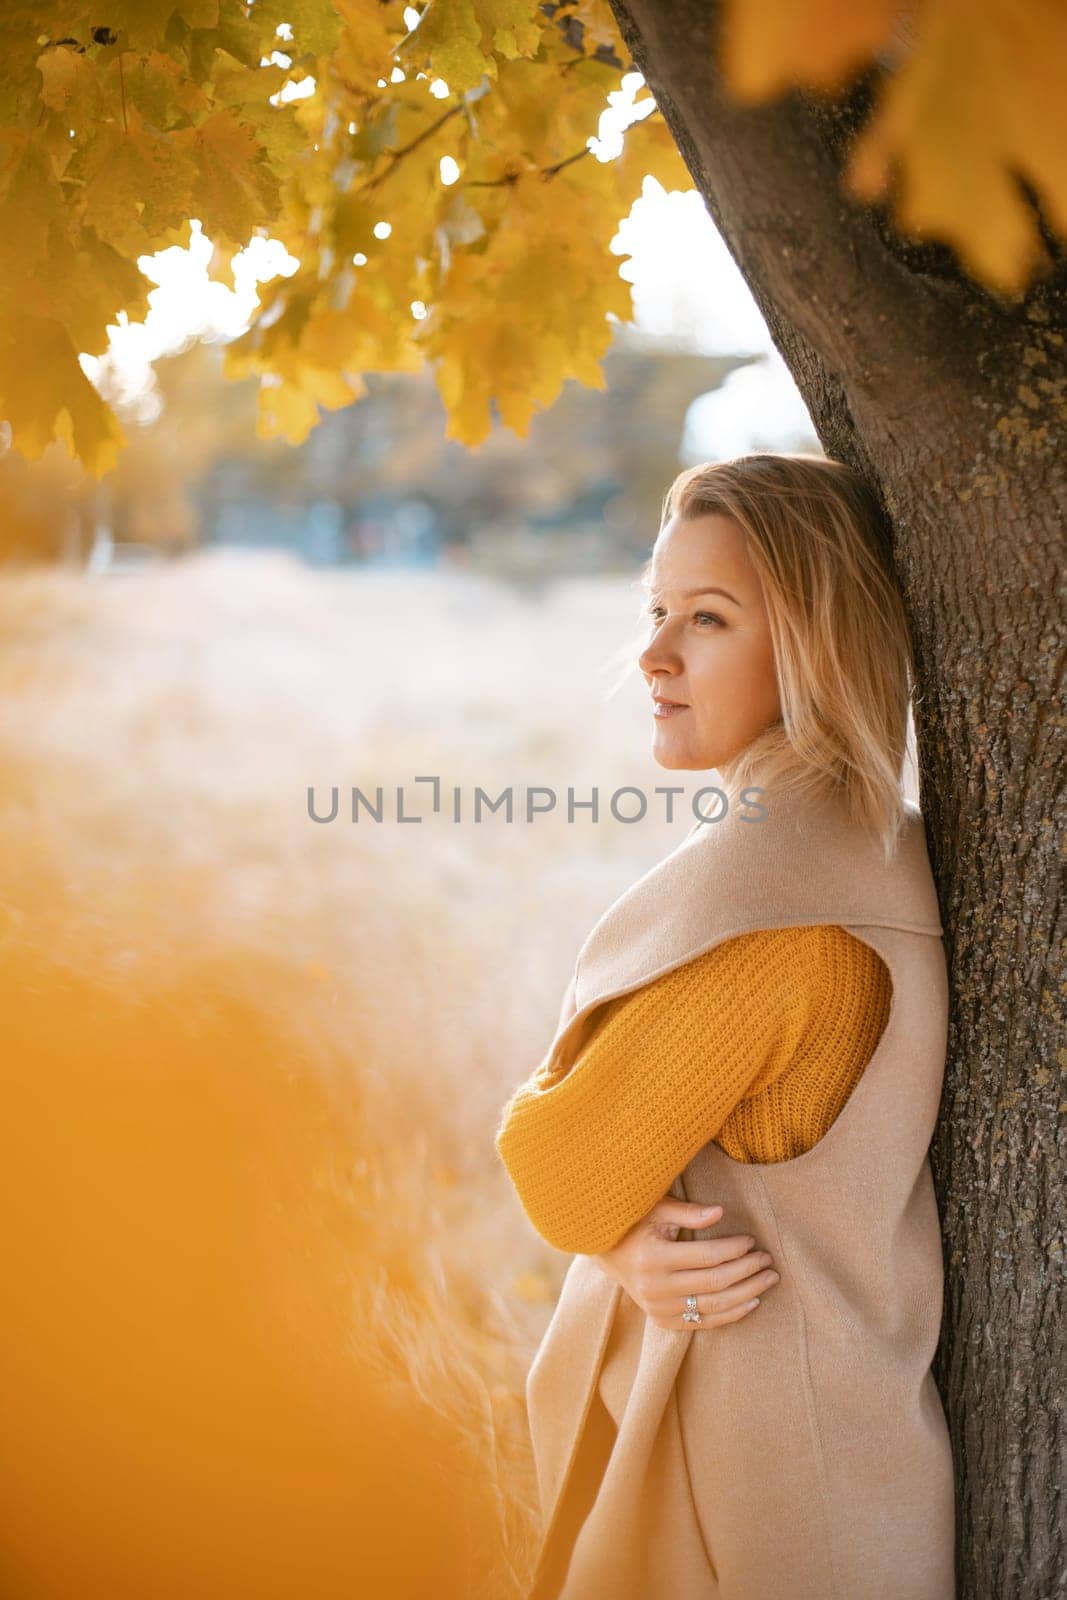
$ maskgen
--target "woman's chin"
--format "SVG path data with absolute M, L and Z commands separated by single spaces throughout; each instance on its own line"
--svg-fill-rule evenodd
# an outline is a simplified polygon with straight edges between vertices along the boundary
M 652 750 L 652 755 L 657 764 L 668 770 L 696 770 L 697 764 L 684 749 L 654 740 Z

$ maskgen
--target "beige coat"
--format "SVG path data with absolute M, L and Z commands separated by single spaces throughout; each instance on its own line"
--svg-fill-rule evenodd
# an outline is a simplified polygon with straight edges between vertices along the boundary
M 941 1232 L 927 1151 L 939 1110 L 947 1035 L 947 981 L 938 906 L 920 812 L 910 804 L 896 857 L 885 865 L 880 847 L 848 822 L 839 801 L 778 803 L 767 793 L 765 821 L 737 805 L 722 822 L 700 825 L 605 912 L 580 950 L 545 1065 L 575 1054 L 596 1005 L 641 986 L 731 937 L 752 929 L 818 923 L 840 924 L 875 948 L 890 969 L 893 995 L 888 1022 L 873 1056 L 833 1125 L 815 1146 L 789 1161 L 737 1163 L 712 1140 L 701 1149 L 671 1187 L 680 1198 L 724 1205 L 722 1220 L 688 1239 L 748 1232 L 771 1253 L 782 1279 L 743 1320 L 717 1328 L 666 1331 L 649 1320 L 591 1256 L 575 1255 L 528 1376 L 527 1400 L 543 1517 L 542 1572 L 553 1539 L 590 1406 L 604 1404 L 619 1428 L 595 1500 L 576 1537 L 559 1600 L 954 1600 L 954 1485 L 949 1435 L 930 1366 L 940 1334 L 943 1279 Z

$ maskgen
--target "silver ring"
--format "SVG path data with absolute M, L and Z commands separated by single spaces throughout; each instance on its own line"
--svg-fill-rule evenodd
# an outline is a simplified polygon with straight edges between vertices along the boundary
M 702 1320 L 695 1295 L 689 1295 L 686 1299 L 685 1309 L 682 1314 L 683 1321 L 690 1323 L 698 1323 Z

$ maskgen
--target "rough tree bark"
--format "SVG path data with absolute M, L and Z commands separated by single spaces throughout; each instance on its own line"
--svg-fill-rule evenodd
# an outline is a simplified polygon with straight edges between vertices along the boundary
M 949 1418 L 958 1477 L 959 1600 L 1050 1600 L 1064 1580 L 1064 1522 L 1060 1513 L 1062 1364 L 1055 1359 L 1063 1251 L 1061 1210 L 1064 974 L 1057 966 L 1064 921 L 1060 848 L 1064 756 L 1062 699 L 1067 297 L 1067 264 L 1045 228 L 1055 271 L 1017 303 L 1002 301 L 970 281 L 940 244 L 909 245 L 894 235 L 881 209 L 852 203 L 839 183 L 843 146 L 869 107 L 878 67 L 837 102 L 797 92 L 763 107 L 732 103 L 715 72 L 718 7 L 710 0 L 610 0 L 621 31 L 800 389 L 827 453 L 858 467 L 881 493 L 915 641 L 918 675 L 915 717 L 922 801 L 944 922 L 953 998 L 946 1084 L 931 1159 L 945 1228 L 946 1310 L 935 1371 Z

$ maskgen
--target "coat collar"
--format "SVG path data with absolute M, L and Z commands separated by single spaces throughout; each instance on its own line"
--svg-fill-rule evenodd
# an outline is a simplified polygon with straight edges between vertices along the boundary
M 895 856 L 886 863 L 880 842 L 849 820 L 840 798 L 776 798 L 772 791 L 745 790 L 752 803 L 734 802 L 721 821 L 708 821 L 693 828 L 672 851 L 627 889 L 597 921 L 578 953 L 571 997 L 538 1073 L 543 1076 L 565 1070 L 583 1031 L 582 1024 L 595 1007 L 645 984 L 705 952 L 722 939 L 760 928 L 832 922 L 842 925 L 882 925 L 939 937 L 942 927 L 920 811 L 908 801 Z

